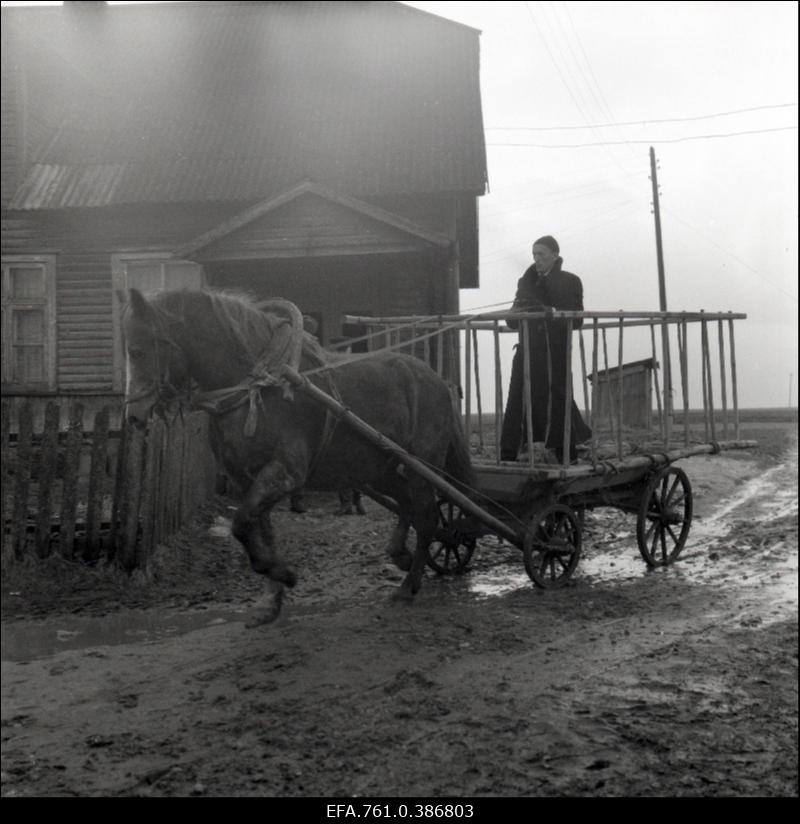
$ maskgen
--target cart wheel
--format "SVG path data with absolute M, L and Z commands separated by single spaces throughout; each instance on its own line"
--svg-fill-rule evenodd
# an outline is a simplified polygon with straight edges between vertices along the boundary
M 549 589 L 563 586 L 571 576 L 577 565 L 580 556 L 582 533 L 581 526 L 575 513 L 570 507 L 560 504 L 552 504 L 534 516 L 524 537 L 523 550 L 525 567 L 529 576 L 538 587 Z
M 427 552 L 427 563 L 438 575 L 456 575 L 466 573 L 476 545 L 476 536 L 472 528 L 473 522 L 467 514 L 457 505 L 445 499 L 440 499 L 437 503 L 439 514 L 439 522 L 434 539 L 429 546 Z
M 677 559 L 685 544 L 691 526 L 693 506 L 691 485 L 684 471 L 676 467 L 666 467 L 654 475 L 649 481 L 643 495 L 637 521 L 637 539 L 640 552 L 647 564 L 652 567 L 665 566 Z

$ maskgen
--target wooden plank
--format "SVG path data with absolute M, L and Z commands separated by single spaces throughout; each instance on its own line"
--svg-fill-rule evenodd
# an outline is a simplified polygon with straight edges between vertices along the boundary
M 483 415 L 481 393 L 481 384 L 480 377 L 478 340 L 477 329 L 472 329 L 473 354 L 473 363 L 475 375 L 476 406 L 477 410 L 479 448 L 482 452 L 484 447 L 483 424 Z
M 623 403 L 624 399 L 623 380 L 623 322 L 621 318 L 619 322 L 618 343 L 618 368 L 617 372 L 618 382 L 618 419 L 619 423 L 618 434 L 618 458 L 622 460 L 623 454 L 623 438 L 624 408 Z
M 35 534 L 35 545 L 38 556 L 43 559 L 50 554 L 52 499 L 53 483 L 56 473 L 56 467 L 58 459 L 58 444 L 59 410 L 58 405 L 52 402 L 48 402 L 45 412 L 45 421 L 41 445 L 38 478 L 39 500 Z
M 599 400 L 598 359 L 598 321 L 594 318 L 592 332 L 593 339 L 592 356 L 592 385 L 591 408 L 592 412 L 591 423 L 592 427 L 591 446 L 591 455 L 592 465 L 596 467 L 597 461 L 597 452 L 598 426 L 600 418 L 598 407 Z
M 87 507 L 86 534 L 86 546 L 83 557 L 87 560 L 96 560 L 100 554 L 100 531 L 102 519 L 103 501 L 106 485 L 106 469 L 109 417 L 109 407 L 105 406 L 95 415 L 92 439 L 91 460 Z
M 112 506 L 110 523 L 109 560 L 114 559 L 120 547 L 121 524 L 124 517 L 123 511 L 126 499 L 125 490 L 125 467 L 128 439 L 128 435 L 130 428 L 127 424 L 123 423 L 121 427 L 117 449 L 114 483 L 112 494 Z
M 17 558 L 21 558 L 24 553 L 27 540 L 28 502 L 31 475 L 32 449 L 32 425 L 33 417 L 30 403 L 26 401 L 19 409 L 19 419 L 16 452 L 16 481 L 15 485 L 14 514 L 11 526 L 10 546 L 12 551 Z
M 140 428 L 131 427 L 128 437 L 128 446 L 125 464 L 126 490 L 126 497 L 127 501 L 125 519 L 121 527 L 121 542 L 120 549 L 117 559 L 125 570 L 131 571 L 136 563 L 136 548 L 138 533 L 142 479 L 143 457 L 145 446 L 145 432 Z
M 522 333 L 520 345 L 523 352 L 523 396 L 522 400 L 527 437 L 528 462 L 532 467 L 534 460 L 534 442 L 532 418 L 532 406 L 531 402 L 533 389 L 532 373 L 530 359 L 530 336 L 532 332 L 530 322 L 524 321 L 520 325 Z M 549 403 L 548 405 L 548 428 L 549 426 Z
M 739 439 L 740 435 L 738 396 L 735 347 L 735 343 L 733 323 L 732 319 L 728 322 L 731 378 L 732 400 L 734 415 L 734 435 L 735 439 Z
M 571 419 L 572 421 L 571 409 L 573 398 L 572 342 L 573 331 L 572 326 L 572 322 L 568 320 L 567 325 L 566 352 L 566 372 L 565 403 L 562 436 L 562 462 L 564 466 L 568 466 L 570 461 Z
M 192 513 L 194 501 L 192 495 L 193 477 L 197 469 L 194 459 L 195 455 L 194 444 L 192 440 L 193 426 L 192 416 L 182 419 L 182 459 L 180 463 L 180 513 L 178 526 L 179 528 L 190 519 Z
M 465 398 L 464 429 L 468 446 L 471 438 L 471 406 L 472 384 L 472 336 L 469 320 L 465 324 L 465 385 L 464 392 Z
M 10 438 L 11 405 L 3 399 L 2 404 L 2 418 L 1 433 L 2 459 L 1 463 L 2 473 L 2 485 L 0 489 L 3 533 L 2 552 L 4 558 L 12 556 L 13 550 L 10 546 L 10 531 L 6 529 L 7 513 L 10 520 L 13 516 L 13 504 L 14 498 L 5 494 L 13 488 L 12 480 L 12 450 Z
M 719 354 L 720 372 L 721 400 L 723 416 L 723 440 L 728 440 L 728 418 L 727 399 L 726 376 L 725 350 L 724 339 L 724 328 L 722 320 L 718 322 L 718 338 Z
M 492 329 L 494 349 L 495 385 L 495 433 L 496 461 L 499 465 L 500 459 L 500 449 L 502 430 L 502 421 L 504 413 L 502 377 L 499 336 L 499 321 L 494 320 Z
M 583 329 L 579 330 L 579 344 L 582 381 L 584 404 L 584 412 L 586 423 L 591 426 L 591 412 L 589 403 L 589 399 L 587 375 L 587 365 Z
M 140 542 L 137 550 L 135 567 L 146 570 L 155 547 L 157 510 L 158 478 L 162 468 L 162 451 L 164 436 L 164 423 L 159 417 L 150 422 L 146 445 L 146 455 L 143 476 L 140 511 L 140 518 L 142 525 L 142 533 Z
M 172 508 L 170 534 L 178 530 L 183 523 L 183 482 L 185 435 L 185 420 L 179 416 L 173 420 L 172 425 L 175 434 L 172 458 L 172 475 L 173 479 L 171 501 Z
M 59 550 L 62 557 L 71 560 L 74 556 L 75 529 L 77 512 L 80 453 L 83 437 L 83 418 L 84 408 L 82 404 L 78 402 L 70 407 L 67 427 L 66 440 L 64 450 L 64 463 L 61 506 L 59 544 Z
M 180 456 L 182 441 L 179 435 L 177 418 L 167 424 L 165 432 L 166 436 L 164 440 L 165 464 L 165 470 L 162 474 L 163 482 L 161 489 L 161 503 L 162 511 L 160 521 L 160 540 L 164 540 L 173 532 L 177 518 L 180 471 Z

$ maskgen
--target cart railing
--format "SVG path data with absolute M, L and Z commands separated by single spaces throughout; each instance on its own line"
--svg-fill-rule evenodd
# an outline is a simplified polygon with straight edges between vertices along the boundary
M 668 450 L 700 443 L 737 443 L 740 437 L 734 322 L 746 318 L 745 314 L 729 312 L 568 311 L 550 310 L 524 313 L 496 312 L 466 315 L 379 317 L 347 316 L 344 322 L 362 325 L 369 331 L 364 337 L 370 351 L 389 348 L 414 354 L 430 363 L 441 376 L 461 387 L 465 427 L 477 456 L 500 464 L 499 444 L 513 343 L 521 341 L 524 363 L 524 420 L 529 444 L 533 443 L 530 402 L 532 377 L 528 341 L 531 323 L 560 320 L 574 326 L 579 319 L 583 326 L 567 338 L 568 375 L 563 431 L 564 463 L 568 463 L 573 390 L 593 433 L 588 449 L 593 464 L 651 448 Z M 529 448 L 524 459 L 533 467 L 553 460 L 540 449 Z M 506 320 L 520 321 L 518 330 L 509 329 Z

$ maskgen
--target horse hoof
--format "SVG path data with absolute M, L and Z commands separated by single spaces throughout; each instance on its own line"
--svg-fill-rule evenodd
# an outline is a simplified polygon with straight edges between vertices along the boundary
M 280 607 L 275 608 L 263 609 L 255 610 L 252 615 L 245 623 L 245 627 L 249 629 L 270 624 L 274 622 L 280 615 Z
M 397 604 L 410 605 L 414 599 L 414 595 L 408 590 L 401 586 L 401 587 L 393 591 L 390 597 L 391 602 Z

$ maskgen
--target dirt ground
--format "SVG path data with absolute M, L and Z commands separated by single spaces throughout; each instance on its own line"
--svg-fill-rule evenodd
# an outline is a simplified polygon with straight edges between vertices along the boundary
M 681 460 L 695 487 L 695 520 L 686 550 L 674 566 L 649 572 L 636 550 L 633 517 L 600 509 L 586 516 L 585 553 L 569 586 L 557 591 L 537 591 L 526 577 L 520 551 L 492 537 L 481 540 L 468 575 L 441 579 L 429 571 L 413 606 L 389 603 L 401 576 L 381 555 L 392 519 L 372 501 L 367 516 L 336 517 L 334 495 L 309 493 L 307 514 L 275 513 L 276 528 L 300 580 L 275 625 L 245 628 L 262 588 L 228 530 L 232 502 L 220 498 L 197 525 L 161 549 L 150 580 L 126 581 L 105 570 L 81 569 L 53 560 L 7 571 L 3 583 L 2 796 L 178 797 L 203 796 L 435 798 L 585 796 L 797 796 L 797 423 L 742 432 L 761 441 L 758 451 Z

